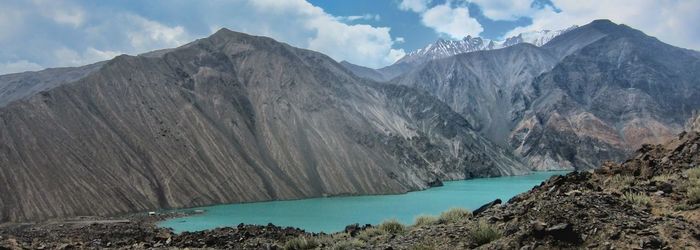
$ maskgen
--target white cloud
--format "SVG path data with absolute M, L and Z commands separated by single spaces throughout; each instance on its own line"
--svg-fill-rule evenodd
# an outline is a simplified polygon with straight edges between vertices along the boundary
M 128 27 L 126 33 L 132 46 L 137 50 L 141 51 L 162 48 L 176 47 L 185 43 L 191 39 L 183 27 L 179 26 L 170 27 L 155 21 L 149 20 L 140 16 L 132 14 L 126 14 L 121 17 L 126 23 L 121 24 L 126 27 Z
M 490 19 L 495 20 L 504 20 L 513 21 L 518 19 L 518 18 L 531 15 L 536 9 L 532 7 L 532 0 L 469 0 L 473 3 L 479 6 L 485 16 Z
M 38 9 L 40 14 L 52 20 L 57 23 L 70 25 L 74 27 L 78 27 L 82 25 L 85 20 L 86 15 L 84 10 L 80 7 L 69 2 L 65 1 L 57 1 L 37 0 L 33 1 L 34 6 Z
M 482 25 L 474 18 L 470 16 L 468 6 L 463 3 L 456 3 L 455 1 L 449 0 L 442 4 L 430 7 L 431 0 L 402 0 L 399 4 L 399 9 L 407 11 L 412 11 L 420 14 L 422 24 L 434 30 L 438 33 L 443 34 L 455 39 L 460 39 L 468 35 L 472 35 L 476 36 L 483 31 Z
M 21 10 L 17 10 L 13 9 L 8 6 L 3 6 L 3 8 L 0 8 L 0 41 L 10 38 L 15 34 L 22 30 L 22 27 L 25 20 L 25 13 Z
M 200 37 L 204 37 L 223 27 L 250 34 L 267 36 L 294 46 L 320 51 L 339 61 L 344 60 L 370 67 L 381 67 L 392 63 L 405 53 L 393 47 L 403 40 L 391 37 L 390 28 L 355 23 L 361 21 L 381 20 L 378 14 L 364 14 L 345 16 L 334 16 L 304 0 L 243 0 L 195 2 L 191 1 L 154 1 L 153 6 L 163 5 L 163 15 L 157 19 L 139 14 L 139 9 L 132 6 L 107 5 L 98 8 L 77 0 L 54 1 L 46 0 L 8 0 L 0 9 L 0 41 L 3 48 L 0 52 L 0 62 L 15 62 L 22 59 L 35 63 L 32 69 L 39 65 L 47 67 L 76 66 L 109 59 L 121 53 L 138 54 L 157 49 L 176 47 Z M 189 14 L 191 18 L 177 18 L 179 14 Z
M 370 21 L 375 20 L 373 21 L 378 21 L 381 19 L 380 15 L 366 14 L 362 15 L 344 16 L 340 16 L 335 19 L 337 19 L 341 21 L 348 22 L 352 22 L 360 20 L 365 20 Z
M 44 68 L 40 65 L 36 63 L 27 61 L 28 60 L 19 60 L 19 61 L 0 63 L 0 75 L 2 74 L 6 74 L 19 72 L 32 71 L 43 69 Z
M 322 9 L 302 0 L 257 0 L 255 1 L 246 1 L 246 5 L 236 5 L 237 12 L 218 17 L 210 22 L 216 22 L 225 27 L 251 34 L 268 36 L 295 46 L 319 51 L 339 61 L 345 60 L 357 64 L 375 68 L 385 66 L 394 62 L 396 55 L 404 54 L 403 50 L 394 49 L 395 42 L 390 35 L 390 28 L 384 27 L 376 27 L 365 24 L 356 24 L 346 23 L 338 17 L 328 14 Z
M 64 48 L 59 48 L 53 51 L 53 55 L 57 60 L 61 60 L 63 66 L 80 66 L 100 61 L 108 60 L 113 58 L 123 53 L 118 52 L 114 51 L 104 51 L 89 47 L 81 53 L 71 49 L 63 47 Z
M 700 30 L 697 25 L 700 21 L 700 16 L 697 12 L 700 8 L 700 1 L 689 1 L 677 0 L 660 2 L 655 0 L 638 0 L 634 1 L 616 0 L 609 0 L 604 4 L 594 1 L 584 1 L 552 0 L 553 4 L 562 11 L 558 13 L 548 6 L 531 14 L 533 20 L 532 24 L 524 27 L 520 27 L 510 31 L 506 36 L 517 34 L 525 31 L 547 29 L 560 29 L 575 25 L 581 25 L 586 24 L 596 19 L 609 19 L 617 23 L 622 23 L 656 37 L 667 43 L 686 48 L 700 49 L 700 43 L 696 42 L 700 39 Z
M 426 11 L 428 8 L 428 6 L 431 2 L 431 0 L 401 0 L 399 7 L 402 10 L 408 10 L 419 13 Z
M 422 23 L 426 26 L 431 28 L 440 33 L 445 34 L 453 38 L 458 39 L 462 38 L 468 35 L 477 35 L 483 31 L 483 28 L 479 22 L 470 16 L 469 11 L 467 7 L 452 7 L 447 3 L 442 5 L 438 5 L 422 13 Z

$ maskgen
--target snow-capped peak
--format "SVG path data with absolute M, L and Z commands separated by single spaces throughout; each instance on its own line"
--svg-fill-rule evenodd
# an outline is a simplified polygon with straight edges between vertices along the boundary
M 448 57 L 454 55 L 477 51 L 497 49 L 506 47 L 521 43 L 529 43 L 538 46 L 544 45 L 555 37 L 578 27 L 579 26 L 574 26 L 561 30 L 548 30 L 534 31 L 521 33 L 517 36 L 510 37 L 502 41 L 498 41 L 476 37 L 468 36 L 460 40 L 449 40 L 439 39 L 434 43 L 430 44 L 423 48 L 410 52 L 396 62 L 396 64 L 401 63 L 407 63 L 411 64 L 418 63 L 422 63 L 431 60 Z

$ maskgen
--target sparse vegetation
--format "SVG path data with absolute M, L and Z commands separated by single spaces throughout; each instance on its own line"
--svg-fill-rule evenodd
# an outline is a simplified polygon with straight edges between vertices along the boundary
M 700 167 L 694 167 L 696 168 L 692 168 L 686 171 L 687 175 L 690 180 L 700 180 Z
M 668 182 L 674 177 L 670 174 L 663 174 L 661 175 L 653 176 L 652 181 L 659 182 Z
M 691 204 L 696 204 L 700 203 L 700 184 L 697 183 L 691 187 L 688 188 L 687 193 L 688 203 Z
M 418 244 L 413 246 L 409 249 L 414 250 L 433 250 L 437 249 L 433 246 L 429 244 Z
M 492 225 L 484 221 L 479 221 L 474 228 L 470 229 L 470 236 L 473 242 L 480 246 L 488 243 L 498 239 L 502 236 L 502 233 L 496 228 Z
M 285 243 L 284 249 L 289 250 L 300 250 L 313 249 L 317 247 L 319 245 L 317 241 L 313 238 L 302 237 L 299 237 L 289 240 Z
M 614 176 L 608 178 L 605 182 L 606 186 L 611 189 L 614 190 L 620 191 L 626 187 L 628 187 L 632 184 L 634 183 L 634 178 L 633 176 L 623 175 L 612 175 Z
M 368 228 L 360 232 L 356 237 L 366 242 L 370 242 L 373 238 L 384 234 L 385 232 L 375 227 L 371 227 L 373 228 Z
M 414 226 L 424 226 L 438 224 L 439 222 L 439 218 L 429 215 L 420 215 L 416 217 L 414 222 Z
M 642 206 L 647 206 L 650 204 L 651 200 L 647 195 L 641 193 L 627 192 L 623 194 L 623 198 L 629 202 L 635 205 Z
M 442 223 L 452 223 L 464 220 L 471 217 L 472 213 L 468 210 L 464 208 L 452 208 L 442 213 L 441 213 L 439 217 L 439 222 Z
M 399 222 L 395 219 L 391 219 L 383 222 L 378 227 L 380 230 L 390 234 L 403 234 L 405 231 L 405 226 Z
M 700 167 L 696 167 L 688 170 L 686 172 L 688 179 L 686 186 L 686 195 L 688 199 L 688 204 L 700 204 Z
M 342 241 L 338 242 L 333 245 L 332 249 L 337 250 L 346 250 L 357 249 L 361 248 L 365 246 L 365 243 L 359 240 L 355 239 L 350 239 L 352 240 Z

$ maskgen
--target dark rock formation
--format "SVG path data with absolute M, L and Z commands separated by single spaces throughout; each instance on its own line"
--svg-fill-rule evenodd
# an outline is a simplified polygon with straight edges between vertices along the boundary
M 442 181 L 438 178 L 435 179 L 435 180 L 428 182 L 427 186 L 428 185 L 430 187 L 440 187 L 444 185 Z
M 490 208 L 500 204 L 502 203 L 501 199 L 497 199 L 493 201 L 485 204 L 473 211 L 472 214 L 476 216 L 477 215 L 485 211 Z
M 287 199 L 343 194 L 374 194 L 397 193 L 426 188 L 426 183 L 436 177 L 445 180 L 523 173 L 527 171 L 517 158 L 474 132 L 468 122 L 432 96 L 401 86 L 378 84 L 358 78 L 327 56 L 311 51 L 294 48 L 268 38 L 251 36 L 223 29 L 211 36 L 174 49 L 148 53 L 142 56 L 119 56 L 73 82 L 60 84 L 40 93 L 9 103 L 0 109 L 0 221 L 24 221 L 76 215 L 104 215 L 165 208 L 173 208 L 222 203 Z

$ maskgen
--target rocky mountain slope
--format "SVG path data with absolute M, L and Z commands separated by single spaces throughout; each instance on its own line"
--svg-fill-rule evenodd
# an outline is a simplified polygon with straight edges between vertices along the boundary
M 559 35 L 566 33 L 577 28 L 579 26 L 573 26 L 569 28 L 561 30 L 546 30 L 526 32 L 520 34 L 516 36 L 510 37 L 502 41 L 491 40 L 478 37 L 467 36 L 461 40 L 451 40 L 439 39 L 423 48 L 410 52 L 390 66 L 378 69 L 374 69 L 352 64 L 344 61 L 343 65 L 355 74 L 359 76 L 377 81 L 387 81 L 392 79 L 422 65 L 430 61 L 449 57 L 461 54 L 480 51 L 500 49 L 519 44 L 525 43 L 537 46 L 542 46 Z
M 618 25 L 606 20 L 598 20 L 589 24 L 569 31 L 554 38 L 542 47 L 529 46 L 523 44 L 502 49 L 469 53 L 432 61 L 395 79 L 391 83 L 419 88 L 435 95 L 469 120 L 479 132 L 499 144 L 509 146 L 526 159 L 532 169 L 579 169 L 594 168 L 606 160 L 622 160 L 634 149 L 645 143 L 660 143 L 678 133 L 693 110 L 700 108 L 700 83 L 697 79 L 700 62 L 695 52 L 671 46 L 624 25 Z
M 466 120 L 432 96 L 401 86 L 378 84 L 357 78 L 329 57 L 315 52 L 294 48 L 268 38 L 251 36 L 222 29 L 215 34 L 176 49 L 138 56 L 119 56 L 74 82 L 65 83 L 0 107 L 0 197 L 0 221 L 24 221 L 76 215 L 103 215 L 166 208 L 197 206 L 210 204 L 300 198 L 328 195 L 396 193 L 426 188 L 428 181 L 526 173 L 526 169 L 516 157 L 477 134 Z
M 104 64 L 102 62 L 80 67 L 58 68 L 48 69 L 36 72 L 27 72 L 4 75 L 0 75 L 0 108 L 14 101 L 20 100 L 34 95 L 42 91 L 46 91 L 66 83 L 76 81 L 99 69 Z
M 599 165 L 601 160 L 609 159 L 622 160 L 626 153 L 646 143 L 654 144 L 664 142 L 679 132 L 694 110 L 700 109 L 700 61 L 691 51 L 671 46 L 626 26 L 600 21 L 590 25 L 606 35 L 567 56 L 550 71 L 536 78 L 532 84 L 537 91 L 532 96 L 531 112 L 523 117 L 520 124 L 514 130 L 511 143 L 521 155 L 530 155 L 530 164 L 541 165 L 546 162 L 553 166 L 566 167 L 591 168 Z M 542 148 L 535 145 L 549 145 Z
M 505 145 L 511 130 L 529 105 L 527 96 L 534 91 L 529 83 L 535 77 L 551 69 L 556 62 L 554 56 L 542 49 L 529 44 L 519 44 L 503 49 L 468 53 L 429 62 L 420 68 L 399 77 L 390 83 L 394 84 L 415 87 L 426 91 L 436 96 L 466 118 L 474 128 L 495 142 Z

